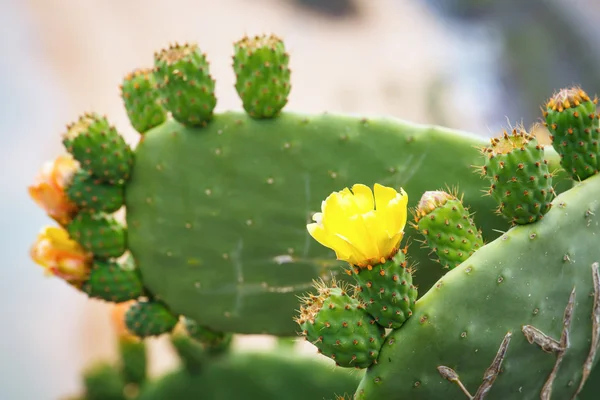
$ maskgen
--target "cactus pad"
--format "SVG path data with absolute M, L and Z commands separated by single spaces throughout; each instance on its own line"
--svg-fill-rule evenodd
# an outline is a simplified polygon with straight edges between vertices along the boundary
M 438 260 L 445 268 L 452 269 L 464 261 L 483 245 L 482 233 L 476 227 L 470 214 L 464 207 L 462 201 L 454 195 L 441 191 L 428 191 L 422 195 L 415 213 L 415 222 L 414 226 L 425 238 L 424 243 L 436 253 Z
M 83 290 L 91 297 L 102 299 L 117 303 L 136 299 L 143 294 L 143 286 L 139 275 L 131 258 L 121 263 L 113 261 L 95 260 L 91 270 L 89 278 L 83 286 Z
M 353 275 L 357 282 L 356 292 L 358 297 L 365 305 L 367 312 L 373 316 L 378 324 L 386 328 L 400 328 L 411 315 L 417 296 L 417 289 L 412 283 L 412 271 L 407 266 L 404 253 L 400 250 L 390 261 L 365 268 L 355 268 Z
M 205 55 L 201 52 L 196 44 L 188 44 L 180 45 L 176 44 L 155 54 L 155 74 L 163 105 L 172 115 L 174 119 L 187 126 L 193 126 L 204 125 L 212 119 L 213 111 L 216 105 L 215 82 L 209 71 L 209 64 Z
M 319 352 L 332 359 L 340 366 L 345 367 L 366 368 L 376 361 L 384 336 L 385 331 L 380 325 L 376 324 L 373 318 L 366 312 L 364 304 L 349 295 L 346 288 L 338 286 L 335 282 L 329 287 L 322 283 L 316 286 L 318 295 L 309 294 L 300 310 L 300 314 L 296 320 L 303 330 L 302 334 L 319 349 Z
M 158 336 L 173 330 L 178 321 L 178 317 L 172 314 L 165 305 L 160 302 L 152 300 L 146 301 L 139 301 L 131 306 L 127 311 L 125 315 L 125 324 L 128 331 L 141 338 L 153 336 Z
M 166 120 L 167 116 L 166 110 L 161 106 L 159 93 L 157 89 L 156 80 L 152 69 L 137 69 L 125 77 L 121 86 L 121 95 L 130 121 L 134 129 L 138 132 L 143 134 L 152 128 L 161 124 Z
M 234 48 L 233 66 L 236 76 L 236 89 L 243 102 L 243 106 L 250 116 L 256 118 L 270 118 L 276 116 L 287 103 L 291 88 L 290 81 L 289 56 L 286 52 L 283 41 L 274 35 L 267 36 L 245 37 L 235 43 Z
M 95 113 L 88 113 L 80 117 L 78 121 L 67 126 L 67 131 L 63 137 L 63 143 L 66 148 L 80 164 L 82 168 L 104 181 L 113 184 L 119 184 L 128 179 L 130 175 L 133 162 L 133 154 L 131 149 L 114 127 L 110 125 L 107 119 Z
M 561 165 L 575 180 L 582 180 L 598 172 L 600 168 L 600 129 L 598 120 L 600 117 L 596 112 L 597 99 L 592 100 L 583 90 L 577 87 L 561 90 L 548 101 L 544 115 L 547 126 L 550 132 L 553 146 L 561 157 Z
M 126 229 L 111 216 L 102 213 L 94 214 L 88 212 L 82 211 L 71 221 L 67 227 L 70 236 L 82 246 L 86 250 L 92 253 L 98 258 L 108 258 L 121 256 L 126 251 Z
M 271 120 L 255 120 L 242 112 L 219 113 L 205 128 L 187 128 L 171 120 L 149 131 L 136 149 L 136 167 L 126 189 L 128 245 L 141 271 L 145 287 L 162 299 L 176 313 L 187 316 L 218 332 L 267 333 L 292 337 L 298 329 L 292 320 L 298 297 L 312 287 L 312 279 L 343 273 L 331 250 L 314 244 L 304 227 L 319 208 L 318 199 L 323 199 L 333 191 L 360 182 L 370 185 L 376 182 L 418 194 L 460 178 L 465 201 L 478 216 L 478 223 L 489 241 L 500 235 L 494 230 L 506 226 L 502 218 L 489 212 L 496 205 L 492 198 L 481 196 L 482 182 L 470 166 L 480 162 L 480 154 L 475 147 L 484 144 L 482 139 L 443 128 L 418 125 L 387 118 L 369 119 L 331 114 L 311 116 L 286 112 Z M 413 282 L 425 291 L 444 273 L 432 263 L 426 250 L 413 245 L 410 249 L 411 263 L 419 263 L 419 272 Z M 450 150 L 461 163 L 445 156 Z M 554 152 L 553 163 L 558 167 L 558 158 Z
M 123 186 L 107 184 L 100 179 L 90 174 L 87 170 L 79 169 L 74 175 L 66 190 L 67 197 L 78 207 L 94 213 L 99 212 L 113 213 L 119 209 L 124 203 L 124 191 Z
M 486 175 L 491 183 L 488 193 L 499 203 L 498 212 L 502 214 L 513 224 L 525 224 L 534 222 L 542 218 L 549 209 L 555 193 L 552 184 L 552 175 L 549 171 L 547 161 L 544 157 L 544 148 L 538 144 L 536 139 L 523 129 L 514 129 L 510 135 L 506 131 L 501 138 L 491 138 L 491 146 L 483 149 L 483 152 L 486 156 L 486 162 L 482 169 L 482 175 Z

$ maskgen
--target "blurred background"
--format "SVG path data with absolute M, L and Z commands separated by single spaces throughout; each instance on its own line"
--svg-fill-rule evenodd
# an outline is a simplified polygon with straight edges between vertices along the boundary
M 107 307 L 76 292 L 58 279 L 45 278 L 41 269 L 28 260 L 28 250 L 41 226 L 52 223 L 28 197 L 26 189 L 43 163 L 63 152 L 59 137 L 66 124 L 88 109 L 107 114 L 133 145 L 139 136 L 131 129 L 117 89 L 124 75 L 138 67 L 152 66 L 153 52 L 175 41 L 196 41 L 208 55 L 217 84 L 218 110 L 242 109 L 235 90 L 231 64 L 232 43 L 245 34 L 275 33 L 284 38 L 291 58 L 293 88 L 287 110 L 316 113 L 321 111 L 388 115 L 421 123 L 440 124 L 490 137 L 509 124 L 523 122 L 527 128 L 540 119 L 540 105 L 558 88 L 579 83 L 589 94 L 600 93 L 600 2 L 593 0 L 222 0 L 143 0 L 0 0 L 0 89 L 2 150 L 0 156 L 3 193 L 0 212 L 4 261 L 0 269 L 0 320 L 2 324 L 0 346 L 0 398 L 4 400 L 55 400 L 80 390 L 80 371 L 93 360 L 113 358 L 114 344 Z M 169 354 L 158 340 L 151 355 L 156 373 L 170 365 Z M 270 345 L 254 338 L 242 345 Z

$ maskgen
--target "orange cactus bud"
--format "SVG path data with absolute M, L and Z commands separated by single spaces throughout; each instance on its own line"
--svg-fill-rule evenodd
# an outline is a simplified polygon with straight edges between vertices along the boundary
M 76 286 L 80 286 L 88 278 L 91 267 L 92 254 L 87 252 L 75 241 L 70 238 L 68 232 L 64 229 L 60 227 L 45 227 L 40 233 L 36 241 L 30 251 L 30 255 L 33 261 L 45 268 L 49 275 L 56 276 Z
M 77 211 L 76 205 L 70 201 L 66 193 L 66 188 L 71 181 L 74 174 L 78 168 L 78 163 L 69 155 L 62 155 L 54 160 L 46 163 L 43 167 L 36 179 L 35 183 L 28 188 L 29 194 L 34 201 L 42 208 L 43 208 L 50 217 L 63 226 L 69 223 Z

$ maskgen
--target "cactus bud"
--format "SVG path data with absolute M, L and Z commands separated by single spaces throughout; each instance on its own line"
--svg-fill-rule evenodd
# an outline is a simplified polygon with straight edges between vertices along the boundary
M 69 223 L 77 212 L 77 207 L 75 203 L 70 200 L 66 193 L 66 190 L 78 168 L 78 163 L 69 155 L 62 155 L 52 161 L 45 163 L 37 177 L 35 183 L 28 188 L 29 195 L 50 217 L 63 226 Z
M 76 287 L 80 287 L 87 279 L 89 274 L 92 255 L 84 250 L 78 243 L 70 238 L 68 232 L 64 229 L 60 227 L 45 227 L 39 234 L 36 241 L 30 251 L 30 255 L 33 261 L 45 268 L 50 275 L 56 276 L 66 281 Z

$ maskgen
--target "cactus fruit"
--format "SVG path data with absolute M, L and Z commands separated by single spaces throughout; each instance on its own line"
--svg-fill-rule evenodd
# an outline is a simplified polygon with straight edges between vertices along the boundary
M 465 209 L 461 200 L 456 195 L 441 191 L 428 191 L 423 194 L 414 213 L 415 222 L 412 226 L 424 236 L 423 244 L 431 248 L 438 258 L 438 262 L 448 269 L 453 269 L 468 258 L 478 249 L 483 246 L 481 231 L 477 228 L 470 213 Z
M 155 127 L 163 123 L 167 118 L 167 113 L 160 103 L 160 96 L 156 88 L 156 81 L 153 70 L 149 68 L 141 68 L 132 72 L 125 77 L 121 86 L 121 94 L 127 114 L 132 125 L 135 130 L 142 134 Z
M 154 57 L 155 65 L 155 75 L 162 101 L 162 105 L 170 112 L 175 120 L 186 126 L 197 126 L 204 125 L 212 119 L 214 109 L 216 105 L 215 86 L 215 81 L 211 76 L 209 70 L 209 63 L 196 44 L 175 44 L 156 53 Z
M 118 223 L 114 217 L 102 213 L 94 214 L 87 212 L 81 211 L 67 227 L 70 236 L 80 244 L 83 248 L 92 253 L 98 258 L 108 258 L 122 256 L 126 249 L 126 230 L 122 225 Z
M 273 34 L 251 37 L 245 37 L 234 44 L 233 68 L 236 75 L 236 89 L 243 102 L 243 107 L 252 118 L 271 118 L 277 115 L 287 103 L 291 88 L 290 81 L 289 56 L 286 52 L 284 42 Z
M 488 393 L 488 399 L 527 398 L 551 398 L 564 399 L 575 398 L 585 370 L 590 370 L 594 363 L 600 329 L 600 282 L 597 243 L 600 227 L 596 216 L 600 210 L 600 176 L 594 176 L 554 199 L 554 205 L 542 220 L 532 224 L 516 226 L 476 252 L 466 261 L 445 275 L 437 284 L 418 300 L 412 318 L 399 329 L 392 332 L 383 345 L 378 362 L 369 369 L 356 393 L 356 399 L 460 399 L 465 397 L 464 390 Z M 424 350 L 433 343 L 441 350 Z
M 117 303 L 136 299 L 142 295 L 144 291 L 140 276 L 131 257 L 129 257 L 125 260 L 120 262 L 109 260 L 95 260 L 88 278 L 82 289 L 91 297 Z
M 552 184 L 552 175 L 548 169 L 548 163 L 544 156 L 544 149 L 534 137 L 521 128 L 512 129 L 510 136 L 505 130 L 501 138 L 491 138 L 491 146 L 483 148 L 482 152 L 486 155 L 485 164 L 481 169 L 481 174 L 487 177 L 491 184 L 488 193 L 499 203 L 498 212 L 505 216 L 512 224 L 526 224 L 534 222 L 542 218 L 548 211 L 555 193 Z
M 161 302 L 154 300 L 140 300 L 131 306 L 125 314 L 125 323 L 128 330 L 135 335 L 141 338 L 145 338 L 151 336 L 157 336 L 172 331 L 178 321 L 178 317 L 174 315 Z
M 319 352 L 334 360 L 338 366 L 347 367 L 366 368 L 377 360 L 379 350 L 382 344 L 385 332 L 365 310 L 365 305 L 348 293 L 348 288 L 338 284 L 334 281 L 329 287 L 323 282 L 315 284 L 318 295 L 310 294 L 305 297 L 296 321 L 303 330 L 302 334 L 319 349 Z
M 402 251 L 398 251 L 390 260 L 363 269 L 355 267 L 353 276 L 357 282 L 356 290 L 357 296 L 365 305 L 366 311 L 372 316 L 378 324 L 386 328 L 395 329 L 400 327 L 411 316 L 417 296 L 417 289 L 412 283 L 412 270 L 407 265 L 405 258 L 406 248 Z
M 133 152 L 129 146 L 115 128 L 111 126 L 106 118 L 94 113 L 87 113 L 79 118 L 77 122 L 67 126 L 67 131 L 63 136 L 63 143 L 65 147 L 79 163 L 83 169 L 102 180 L 113 185 L 121 184 L 129 178 L 133 162 Z
M 561 158 L 561 166 L 576 180 L 583 180 L 596 173 L 600 168 L 600 128 L 598 120 L 600 116 L 596 112 L 597 99 L 592 100 L 579 86 L 566 89 L 562 89 L 551 98 L 547 103 L 544 114 L 546 125 L 551 133 L 552 145 Z
M 124 193 L 123 186 L 106 184 L 100 179 L 90 174 L 87 170 L 79 169 L 73 176 L 71 181 L 66 189 L 66 193 L 70 201 L 75 204 L 78 208 L 88 210 L 94 213 L 100 212 L 113 213 L 120 209 L 124 202 Z

